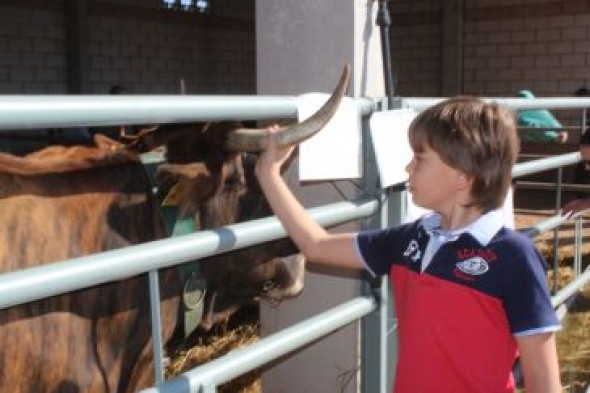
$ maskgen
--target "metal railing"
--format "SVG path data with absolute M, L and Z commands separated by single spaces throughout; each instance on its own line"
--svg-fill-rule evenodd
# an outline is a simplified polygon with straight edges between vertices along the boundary
M 159 269 L 285 237 L 285 232 L 276 218 L 269 217 L 183 236 L 150 242 L 8 273 L 0 275 L 0 308 L 5 308 L 80 289 L 145 273 L 149 275 L 156 388 L 168 391 L 168 382 L 164 388 L 162 339 L 159 312 L 159 293 L 157 273 Z M 98 126 L 121 124 L 142 124 L 233 119 L 287 118 L 297 116 L 296 99 L 289 97 L 197 97 L 160 96 L 132 97 L 94 96 L 0 96 L 0 130 L 31 129 L 50 127 Z M 265 342 L 272 347 L 271 354 L 287 353 L 366 315 L 376 308 L 375 298 L 361 296 L 314 317 L 263 341 L 247 351 L 249 362 L 247 367 L 269 361 Z M 309 209 L 309 213 L 319 224 L 327 227 L 371 216 L 377 212 L 381 202 L 376 196 Z M 215 391 L 216 383 L 237 376 L 235 367 L 231 361 L 231 368 L 214 367 L 217 382 L 206 382 L 207 391 Z M 361 114 L 366 115 L 373 111 L 376 104 L 368 99 L 357 99 Z M 194 379 L 193 374 L 189 374 L 189 380 Z
M 166 239 L 32 268 L 0 275 L 0 309 L 63 293 L 148 272 L 153 275 L 159 269 L 286 236 L 284 230 L 274 217 L 262 219 L 179 237 Z M 146 124 L 168 122 L 203 121 L 217 119 L 254 119 L 294 117 L 296 113 L 295 99 L 282 97 L 213 97 L 143 96 L 125 97 L 101 96 L 40 96 L 34 97 L 0 96 L 0 130 L 127 124 Z M 162 381 L 161 370 L 156 370 L 156 386 L 143 392 L 214 392 L 217 385 L 284 355 L 370 313 L 379 306 L 374 298 L 361 296 L 264 339 L 248 348 L 234 352 L 182 374 L 166 382 Z M 311 215 L 322 225 L 329 226 L 374 215 L 383 204 L 379 197 L 370 197 L 354 202 L 342 202 L 310 210 Z M 515 178 L 540 171 L 559 168 L 579 161 L 579 154 L 570 154 L 522 163 L 515 166 L 513 173 Z M 536 106 L 528 100 L 525 108 L 561 107 L 567 103 L 567 108 L 590 106 L 590 99 L 567 99 L 549 102 L 539 99 Z M 575 291 L 588 280 L 590 274 L 584 273 L 554 297 L 553 301 L 556 308 L 571 291 Z M 526 233 L 532 236 L 555 227 L 565 221 L 562 216 L 537 224 Z M 408 99 L 401 103 L 401 107 L 423 108 L 439 100 Z M 376 109 L 376 103 L 367 99 L 360 99 L 361 112 L 366 115 Z M 493 99 L 500 102 L 524 104 L 522 99 Z M 155 339 L 156 355 L 163 344 Z M 149 281 L 157 284 L 156 278 Z M 155 326 L 160 322 L 154 318 Z

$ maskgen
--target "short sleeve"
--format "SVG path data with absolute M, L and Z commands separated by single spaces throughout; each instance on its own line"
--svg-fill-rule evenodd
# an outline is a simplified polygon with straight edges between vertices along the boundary
M 394 262 L 401 260 L 401 245 L 408 234 L 416 224 L 415 223 L 384 229 L 363 231 L 357 234 L 356 239 L 356 245 L 357 251 L 368 269 L 372 273 L 376 276 L 388 274 Z
M 515 242 L 508 245 L 515 247 L 510 253 L 513 257 L 504 273 L 502 298 L 512 333 L 516 336 L 522 336 L 559 330 L 560 325 L 552 305 L 545 270 L 545 261 L 527 237 L 523 235 Z

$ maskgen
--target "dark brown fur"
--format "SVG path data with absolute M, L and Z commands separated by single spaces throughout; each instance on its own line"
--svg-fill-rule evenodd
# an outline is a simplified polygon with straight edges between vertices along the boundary
M 180 205 L 183 212 L 194 217 L 200 229 L 208 229 L 273 215 L 254 177 L 255 154 L 227 152 L 221 148 L 226 134 L 240 125 L 232 122 L 208 123 L 202 127 L 192 126 L 164 126 L 147 136 L 144 142 L 152 147 L 166 145 L 168 164 L 159 167 L 156 178 L 160 186 L 178 185 L 182 191 Z M 226 254 L 200 259 L 200 268 L 207 281 L 207 292 L 205 302 L 205 313 L 200 326 L 206 330 L 219 323 L 226 323 L 230 316 L 242 306 L 262 298 L 278 301 L 298 295 L 303 287 L 304 259 L 299 255 L 292 255 L 297 252 L 289 240 L 280 240 Z

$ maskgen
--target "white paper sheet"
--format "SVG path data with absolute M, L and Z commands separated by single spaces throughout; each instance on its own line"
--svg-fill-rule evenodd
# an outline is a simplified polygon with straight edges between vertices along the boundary
M 405 169 L 411 159 L 413 154 L 408 141 L 408 130 L 411 122 L 417 114 L 415 111 L 407 109 L 400 109 L 374 113 L 370 120 L 371 136 L 375 153 L 380 179 L 381 187 L 385 188 L 395 184 L 404 183 L 407 179 L 407 173 Z
M 353 99 L 344 97 L 335 115 L 323 129 L 311 138 L 301 144 L 299 148 L 299 177 L 301 181 L 358 178 L 362 176 L 362 146 L 360 119 L 358 107 Z M 310 116 L 329 98 L 329 94 L 311 93 L 299 96 L 297 101 L 299 122 Z

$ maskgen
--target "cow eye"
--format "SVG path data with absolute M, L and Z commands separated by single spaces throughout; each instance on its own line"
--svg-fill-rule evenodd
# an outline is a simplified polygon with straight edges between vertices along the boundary
M 262 286 L 262 290 L 263 292 L 267 292 L 272 289 L 276 287 L 276 283 L 275 282 L 271 280 L 268 280 L 264 282 Z

